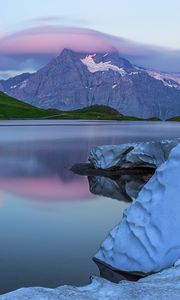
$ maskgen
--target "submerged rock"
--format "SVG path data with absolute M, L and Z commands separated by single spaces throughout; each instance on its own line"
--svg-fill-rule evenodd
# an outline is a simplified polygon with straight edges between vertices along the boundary
M 112 145 L 98 146 L 93 148 L 90 153 L 89 158 L 90 163 L 97 169 L 107 169 L 115 167 L 127 168 L 134 167 L 152 167 L 156 168 L 166 161 L 168 157 L 171 150 L 179 143 L 180 143 L 180 139 L 175 139 L 173 140 L 153 141 L 149 142 L 135 143 L 131 143 L 119 145 Z
M 0 300 L 69 300 L 130 300 L 134 299 L 139 300 L 166 300 L 164 299 L 179 300 L 180 298 L 180 267 L 174 267 L 164 271 L 160 273 L 149 276 L 140 280 L 136 282 L 126 281 L 124 280 L 117 284 L 113 283 L 101 278 L 94 277 L 91 284 L 83 287 L 63 286 L 53 289 L 43 288 L 39 287 L 33 288 L 25 288 L 0 296 Z
M 158 168 L 153 176 L 140 192 L 137 198 L 125 212 L 121 221 L 112 231 L 102 245 L 95 257 L 101 261 L 119 270 L 130 272 L 141 272 L 145 273 L 156 272 L 171 266 L 180 258 L 180 220 L 179 216 L 180 208 L 180 203 L 179 199 L 180 191 L 180 145 L 177 145 L 171 152 L 167 161 Z

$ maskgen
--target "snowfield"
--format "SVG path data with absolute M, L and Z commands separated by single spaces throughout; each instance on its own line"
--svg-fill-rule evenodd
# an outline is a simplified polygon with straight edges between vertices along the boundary
M 63 286 L 53 289 L 43 288 L 39 287 L 33 288 L 23 288 L 5 295 L 0 296 L 0 300 L 134 300 L 180 300 L 180 266 L 176 266 L 166 270 L 160 273 L 155 274 L 142 279 L 136 282 L 126 281 L 122 281 L 118 284 L 112 283 L 104 279 L 100 278 L 94 277 L 91 284 L 83 287 Z

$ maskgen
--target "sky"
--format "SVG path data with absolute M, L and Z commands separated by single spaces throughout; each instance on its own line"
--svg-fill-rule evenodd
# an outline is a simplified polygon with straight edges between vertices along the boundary
M 26 71 L 34 71 L 46 64 L 51 58 L 58 55 L 64 47 L 71 48 L 76 51 L 104 51 L 116 48 L 122 56 L 126 57 L 134 63 L 142 66 L 155 68 L 165 71 L 180 72 L 180 20 L 179 16 L 180 8 L 180 0 L 174 0 L 170 1 L 164 0 L 153 0 L 149 1 L 141 0 L 92 0 L 88 2 L 87 0 L 19 0 L 0 0 L 1 15 L 0 16 L 0 78 L 14 75 Z

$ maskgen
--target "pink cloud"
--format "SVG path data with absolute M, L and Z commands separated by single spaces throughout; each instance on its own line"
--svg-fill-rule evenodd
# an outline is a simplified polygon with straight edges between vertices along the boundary
M 97 51 L 112 50 L 113 46 L 110 40 L 102 34 L 98 32 L 91 30 L 87 30 L 76 28 L 77 29 L 51 26 L 47 27 L 41 27 L 28 29 L 5 37 L 0 39 L 0 53 L 7 54 L 25 54 L 32 53 L 36 54 L 45 53 L 43 54 L 49 53 L 58 54 L 61 50 L 65 48 L 69 48 L 76 51 Z
M 95 52 L 114 51 L 114 49 L 119 51 L 120 55 L 128 59 L 135 64 L 167 71 L 180 71 L 180 51 L 153 46 L 145 45 L 122 38 L 109 35 L 90 29 L 65 27 L 59 26 L 36 26 L 38 27 L 33 27 L 8 35 L 0 37 L 0 68 L 4 70 L 12 70 L 12 67 L 7 62 L 7 67 L 3 66 L 5 60 L 14 61 L 13 64 L 15 64 L 14 69 L 19 70 L 36 68 L 37 69 L 41 67 L 48 62 L 52 58 L 60 53 L 65 48 L 69 48 L 75 51 L 86 52 Z
M 35 27 L 17 32 L 13 34 L 4 37 L 0 39 L 0 53 L 7 54 L 26 54 L 30 53 L 39 54 L 45 54 L 50 53 L 57 54 L 65 48 L 69 48 L 75 51 L 86 51 L 90 52 L 95 51 L 99 52 L 106 51 L 114 51 L 114 49 L 126 54 L 131 55 L 141 55 L 146 54 L 155 50 L 155 47 L 145 45 L 131 41 L 118 37 L 106 34 L 93 30 L 89 29 L 54 26 L 44 26 L 42 27 Z M 165 48 L 156 47 L 156 50 L 163 51 Z

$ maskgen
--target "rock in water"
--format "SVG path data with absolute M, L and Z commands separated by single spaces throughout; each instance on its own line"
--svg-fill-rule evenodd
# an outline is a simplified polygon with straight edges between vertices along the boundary
M 180 219 L 179 215 L 180 209 L 180 145 L 177 145 L 171 152 L 167 161 L 158 168 L 153 176 L 139 194 L 137 198 L 125 212 L 121 221 L 112 231 L 102 245 L 95 257 L 99 260 L 119 270 L 131 272 L 141 272 L 145 273 L 156 272 L 171 266 L 180 258 Z

